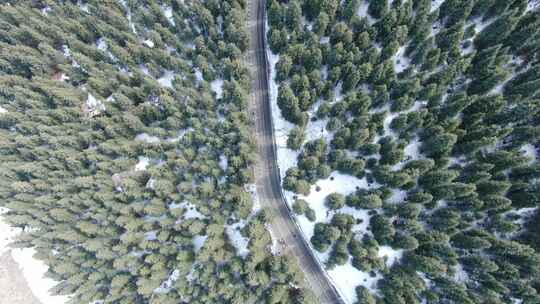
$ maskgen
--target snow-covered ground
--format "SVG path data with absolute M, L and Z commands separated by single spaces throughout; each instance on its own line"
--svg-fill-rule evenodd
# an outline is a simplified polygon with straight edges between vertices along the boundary
M 135 138 L 136 141 L 142 141 L 148 143 L 156 143 L 160 142 L 160 139 L 158 137 L 149 135 L 150 134 L 144 133 L 140 133 L 142 134 L 138 134 Z
M 157 80 L 160 85 L 164 87 L 173 88 L 172 81 L 174 80 L 175 74 L 174 72 L 170 70 L 166 70 L 163 75 L 159 78 Z
M 444 4 L 445 0 L 432 0 L 431 3 L 431 11 L 429 12 L 433 12 L 438 9 L 439 9 L 443 2 Z
M 242 236 L 241 231 L 244 226 L 248 223 L 242 220 L 232 225 L 227 225 L 225 229 L 228 237 L 232 244 L 236 249 L 238 255 L 244 258 L 249 254 L 248 243 L 249 245 L 249 238 Z
M 538 158 L 538 152 L 534 145 L 530 144 L 525 144 L 527 145 L 522 146 L 520 150 L 521 152 L 522 150 L 523 155 L 529 158 L 530 158 L 530 163 L 534 163 Z
M 49 268 L 43 262 L 33 258 L 35 251 L 33 248 L 9 248 L 9 244 L 14 241 L 17 236 L 23 231 L 18 228 L 14 228 L 4 222 L 2 214 L 6 213 L 8 209 L 0 207 L 0 255 L 10 251 L 11 255 L 21 269 L 26 280 L 34 295 L 44 304 L 63 304 L 67 302 L 69 298 L 68 296 L 53 296 L 48 291 L 58 283 L 50 278 L 43 277 Z
M 153 48 L 155 45 L 153 41 L 148 39 L 146 40 L 144 40 L 143 43 L 147 46 L 151 48 Z
M 168 6 L 163 6 L 162 9 L 163 13 L 168 20 L 171 24 L 171 25 L 175 26 L 176 25 L 174 20 L 173 15 L 172 7 Z
M 409 67 L 410 63 L 410 59 L 406 56 L 405 55 L 406 46 L 401 46 L 393 57 L 394 69 L 396 73 L 400 73 L 402 72 Z
M 367 232 L 370 217 L 367 210 L 360 210 L 348 207 L 341 208 L 337 211 L 330 211 L 324 204 L 325 199 L 329 194 L 338 193 L 345 195 L 351 194 L 358 189 L 367 189 L 380 187 L 376 184 L 368 184 L 366 178 L 360 179 L 353 176 L 333 172 L 329 178 L 317 181 L 315 185 L 311 186 L 310 192 L 308 196 L 298 195 L 288 191 L 283 192 L 287 203 L 291 208 L 296 197 L 306 200 L 311 208 L 315 211 L 316 221 L 311 223 L 304 215 L 294 216 L 303 236 L 308 242 L 314 233 L 315 222 L 329 222 L 335 213 L 347 213 L 360 220 L 360 224 L 354 225 L 353 230 L 358 236 Z M 279 59 L 279 55 L 273 54 L 270 49 L 266 50 L 270 73 L 269 92 L 277 154 L 277 160 L 281 178 L 283 179 L 288 169 L 297 165 L 299 152 L 287 148 L 287 139 L 289 132 L 296 126 L 284 119 L 277 104 L 278 85 L 275 81 L 276 70 L 275 66 Z M 352 266 L 351 260 L 344 265 L 338 266 L 325 272 L 346 303 L 353 303 L 357 302 L 356 287 L 361 285 L 376 293 L 376 283 L 382 276 L 377 273 L 373 278 L 369 273 L 361 271 Z M 328 143 L 333 134 L 325 129 L 326 120 L 309 121 L 306 132 L 307 141 L 323 137 Z M 393 249 L 389 247 L 380 247 L 379 257 L 387 257 L 387 265 L 391 265 L 402 257 L 403 251 Z M 328 258 L 329 252 L 320 253 L 311 248 L 320 264 L 324 265 Z M 389 126 L 392 119 L 400 113 L 395 113 L 390 115 L 385 127 L 385 133 L 393 134 Z M 342 100 L 340 85 L 335 90 L 336 101 Z M 416 110 L 423 104 L 419 102 L 405 113 Z M 367 11 L 367 4 L 363 0 L 363 5 L 360 9 L 359 14 L 363 14 L 363 10 Z M 416 149 L 413 144 L 409 149 L 413 155 Z
M 369 6 L 369 2 L 365 0 L 362 0 L 359 6 L 357 13 L 359 17 L 363 17 L 367 18 L 369 24 L 372 25 L 377 21 L 370 15 L 369 16 L 368 10 Z
M 142 171 L 146 170 L 147 166 L 149 165 L 150 159 L 147 157 L 139 157 L 138 163 L 137 163 L 135 167 L 135 171 Z
M 91 117 L 93 117 L 100 114 L 101 113 L 106 109 L 104 103 L 99 100 L 95 98 L 92 94 L 88 93 L 87 101 L 86 102 L 84 108 L 85 113 L 86 113 Z
M 216 96 L 218 99 L 222 97 L 223 93 L 222 86 L 223 88 L 223 79 L 216 79 L 210 83 L 211 88 L 216 94 Z

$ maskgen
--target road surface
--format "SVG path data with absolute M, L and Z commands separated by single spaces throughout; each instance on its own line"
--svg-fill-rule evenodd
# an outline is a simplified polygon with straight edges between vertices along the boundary
M 295 259 L 303 272 L 306 280 L 306 286 L 312 290 L 321 304 L 333 303 L 342 303 L 341 299 L 325 275 L 324 271 L 315 259 L 306 242 L 302 237 L 290 214 L 281 191 L 280 179 L 276 159 L 270 103 L 268 92 L 268 72 L 265 41 L 265 0 L 250 0 L 248 5 L 250 41 L 250 49 L 247 55 L 247 62 L 252 74 L 250 109 L 253 117 L 258 154 L 257 160 L 254 170 L 258 195 L 262 205 L 269 208 L 272 212 L 273 218 L 270 224 L 270 229 L 274 237 L 283 241 L 280 249 L 281 253 Z

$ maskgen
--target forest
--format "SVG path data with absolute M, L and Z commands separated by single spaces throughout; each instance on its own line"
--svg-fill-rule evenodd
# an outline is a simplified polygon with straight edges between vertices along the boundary
M 24 231 L 14 246 L 36 248 L 36 257 L 50 266 L 46 276 L 58 281 L 53 293 L 70 296 L 70 303 L 156 303 L 314 303 L 311 292 L 303 287 L 302 272 L 287 257 L 271 254 L 271 237 L 266 227 L 270 215 L 255 202 L 248 189 L 253 180 L 254 145 L 247 112 L 249 74 L 242 58 L 247 49 L 246 0 L 207 0 L 41 1 L 0 1 L 0 206 L 10 210 L 3 219 Z
M 278 112 L 274 116 L 293 126 L 286 137 L 286 150 L 296 157 L 294 166 L 286 169 L 282 187 L 293 196 L 292 207 L 300 224 L 329 271 L 347 265 L 378 280 L 375 285 L 357 284 L 354 298 L 358 304 L 457 303 L 461 304 L 540 303 L 540 165 L 538 154 L 540 131 L 540 14 L 538 1 L 516 0 L 343 0 L 268 0 L 267 5 L 267 37 Z M 336 192 L 327 195 L 321 208 L 313 199 L 321 189 L 320 182 L 333 180 L 337 173 L 353 177 L 364 185 L 349 193 Z M 390 263 L 377 254 L 383 247 L 401 253 L 397 261 Z M 324 130 L 313 129 L 322 124 Z

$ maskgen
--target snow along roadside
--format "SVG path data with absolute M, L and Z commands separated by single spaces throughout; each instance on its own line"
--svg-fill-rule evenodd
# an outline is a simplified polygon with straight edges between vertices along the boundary
M 271 110 L 271 120 L 274 131 L 274 147 L 276 150 L 276 154 L 278 166 L 278 170 L 280 175 L 280 188 L 282 198 L 286 197 L 281 186 L 281 181 L 285 175 L 286 170 L 291 167 L 296 165 L 296 161 L 298 157 L 299 153 L 288 149 L 286 143 L 288 132 L 295 126 L 284 119 L 277 104 L 278 84 L 274 81 L 276 73 L 275 66 L 280 57 L 272 53 L 268 46 L 267 40 L 268 24 L 267 15 L 265 14 L 264 19 L 266 31 L 264 37 L 266 49 L 265 51 L 267 66 L 269 70 L 268 85 Z M 319 265 L 324 275 L 345 303 L 350 304 L 354 302 L 348 296 L 346 301 L 345 295 L 338 284 L 337 285 L 332 276 L 330 276 L 323 263 L 315 253 L 316 252 L 312 246 L 304 231 L 297 221 L 295 214 L 291 216 L 295 225 L 297 226 L 300 233 L 311 254 Z M 292 202 L 284 201 L 290 206 Z

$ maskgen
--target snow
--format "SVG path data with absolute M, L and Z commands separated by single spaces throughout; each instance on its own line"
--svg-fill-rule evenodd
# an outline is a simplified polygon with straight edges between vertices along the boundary
M 183 201 L 185 202 L 179 203 L 181 204 L 173 203 L 169 205 L 169 209 L 173 209 L 182 208 L 186 211 L 185 212 L 182 216 L 183 219 L 204 219 L 207 217 L 201 213 L 197 210 L 196 206 L 191 203 L 187 201 Z
M 455 267 L 455 273 L 453 278 L 455 282 L 464 283 L 469 280 L 469 277 L 467 273 L 464 269 L 462 265 L 459 262 Z
M 283 179 L 287 170 L 292 167 L 296 166 L 298 156 L 299 152 L 287 148 L 287 139 L 289 132 L 296 126 L 289 122 L 282 116 L 281 111 L 277 105 L 278 85 L 275 80 L 276 72 L 275 66 L 279 59 L 279 55 L 274 54 L 271 50 L 267 48 L 267 57 L 269 65 L 270 74 L 269 83 L 269 96 L 271 104 L 272 121 L 274 130 L 275 139 L 277 154 L 278 165 L 280 173 L 280 177 Z
M 407 196 L 407 191 L 402 190 L 398 189 L 392 189 L 392 194 L 388 200 L 388 202 L 395 204 L 403 202 Z
M 196 78 L 199 82 L 199 83 L 203 83 L 204 81 L 204 79 L 202 73 L 199 69 L 196 68 L 194 73 Z
M 360 179 L 353 176 L 342 174 L 334 171 L 329 178 L 318 180 L 310 189 L 310 194 L 306 196 L 302 195 L 298 195 L 292 192 L 285 191 L 286 202 L 292 207 L 294 200 L 294 196 L 307 201 L 309 205 L 315 212 L 317 222 L 328 222 L 331 220 L 331 216 L 335 211 L 331 212 L 325 205 L 325 200 L 327 196 L 333 193 L 339 193 L 346 196 L 354 192 L 358 189 L 367 189 L 375 187 L 377 185 L 368 185 L 366 178 Z M 315 223 L 310 221 L 303 215 L 297 217 L 298 222 L 307 239 L 310 239 L 313 235 Z M 351 215 L 358 215 L 358 218 L 362 218 L 366 222 L 365 214 L 359 210 L 350 208 L 347 212 L 347 206 L 337 211 L 342 213 L 352 213 Z M 321 191 L 316 191 L 317 187 L 319 187 Z
M 406 46 L 401 46 L 393 57 L 394 69 L 396 73 L 400 73 L 402 72 L 409 67 L 410 63 L 410 59 L 407 57 L 405 55 Z
M 367 18 L 368 22 L 369 25 L 373 25 L 376 21 L 368 12 L 369 4 L 366 0 L 362 0 L 359 7 L 357 12 L 358 16 Z
M 175 137 L 167 138 L 167 141 L 170 142 L 179 142 L 185 135 L 187 133 L 194 130 L 193 128 L 186 128 L 188 129 L 181 130 L 179 131 L 177 136 Z
M 380 246 L 379 249 L 378 253 L 378 257 L 387 259 L 386 260 L 386 267 L 390 267 L 396 262 L 402 258 L 404 251 L 403 249 L 396 250 L 391 248 L 390 246 Z
M 345 302 L 349 304 L 356 303 L 357 299 L 356 291 L 356 287 L 360 285 L 363 286 L 373 293 L 376 293 L 376 286 L 378 281 L 382 277 L 378 274 L 373 277 L 368 273 L 361 271 L 352 266 L 351 259 L 344 265 L 339 265 L 328 271 L 329 276 L 331 277 L 334 284 L 339 287 L 338 291 L 343 298 Z
M 435 10 L 439 9 L 439 8 L 442 4 L 443 2 L 444 4 L 445 0 L 432 0 L 430 13 L 434 12 Z
M 141 133 L 141 134 L 136 135 L 135 139 L 136 141 L 140 141 L 148 143 L 156 143 L 160 142 L 160 139 L 158 137 L 149 135 L 150 134 L 145 133 Z
M 155 189 L 155 184 L 156 180 L 154 178 L 150 178 L 147 182 L 145 186 L 147 188 L 151 189 Z
M 0 114 L 5 113 L 9 112 L 4 108 L 1 106 L 0 107 Z
M 249 192 L 252 198 L 253 205 L 252 210 L 253 215 L 262 209 L 260 200 L 257 192 L 256 185 L 257 184 L 246 184 L 244 187 L 247 192 Z
M 157 239 L 157 231 L 148 231 L 150 232 L 146 232 L 144 238 L 146 239 L 144 240 L 152 241 Z
M 209 236 L 205 236 L 197 235 L 193 237 L 192 241 L 194 248 L 195 252 L 197 252 L 203 247 L 205 242 L 208 237 Z
M 243 236 L 240 231 L 246 224 L 246 222 L 242 220 L 237 223 L 230 225 L 226 226 L 225 230 L 232 244 L 236 249 L 237 254 L 244 259 L 249 253 L 248 245 L 249 243 L 249 239 Z
M 483 22 L 482 17 L 476 17 L 472 22 L 475 26 L 475 30 L 477 34 L 481 32 L 494 21 L 496 20 L 496 18 L 492 18 Z
M 126 17 L 130 26 L 131 30 L 132 30 L 133 34 L 137 34 L 137 32 L 134 23 L 132 22 L 132 18 L 131 11 L 127 4 L 126 0 L 118 0 L 121 4 L 126 10 Z
M 164 7 L 162 7 L 163 12 L 165 16 L 171 24 L 171 25 L 175 26 L 176 25 L 174 20 L 173 15 L 172 7 L 166 6 Z
M 297 195 L 288 191 L 284 191 L 286 202 L 291 207 L 296 197 L 306 200 L 311 208 L 315 211 L 316 222 L 329 222 L 334 214 L 339 213 L 350 214 L 361 223 L 353 226 L 352 230 L 358 235 L 367 234 L 370 216 L 367 210 L 361 210 L 349 207 L 344 207 L 336 211 L 330 211 L 324 204 L 326 197 L 332 193 L 350 194 L 359 189 L 368 189 L 380 187 L 376 183 L 368 184 L 366 178 L 360 179 L 353 176 L 333 172 L 329 178 L 320 180 L 311 186 L 309 196 Z M 278 85 L 275 80 L 276 71 L 275 66 L 280 57 L 267 49 L 267 58 L 270 71 L 269 86 L 269 94 L 271 105 L 272 121 L 274 130 L 277 155 L 278 169 L 282 180 L 289 168 L 296 166 L 299 152 L 288 149 L 286 145 L 288 134 L 296 126 L 284 119 L 277 104 Z M 376 282 L 382 277 L 378 274 L 374 277 L 353 267 L 351 261 L 346 264 L 324 272 L 347 303 L 356 303 L 356 293 L 355 288 L 360 285 L 364 286 L 375 293 Z M 328 140 L 332 138 L 332 134 L 325 130 L 326 120 L 312 121 L 310 120 L 306 129 L 308 140 L 322 138 Z M 313 236 L 315 223 L 310 221 L 303 215 L 294 217 L 296 223 L 299 227 L 303 237 L 308 241 Z M 401 257 L 401 253 L 384 247 L 382 253 L 389 256 L 388 263 L 393 263 Z M 313 248 L 310 248 L 316 257 L 319 264 L 323 265 L 328 258 L 329 252 L 323 253 L 316 252 Z M 339 102 L 342 98 L 340 83 L 334 91 L 335 100 Z M 278 246 L 273 241 L 271 252 L 278 252 Z M 390 133 L 389 124 L 395 115 L 387 121 L 386 131 Z M 410 111 L 417 110 L 421 103 L 408 110 Z M 367 4 L 364 0 L 362 4 L 367 12 Z M 321 191 L 316 191 L 318 187 Z
M 34 248 L 9 248 L 8 246 L 22 231 L 22 229 L 12 227 L 4 221 L 2 215 L 6 213 L 8 209 L 0 207 L 0 255 L 10 251 L 11 255 L 20 268 L 34 296 L 35 296 L 39 299 L 41 303 L 52 304 L 64 304 L 69 300 L 69 296 L 54 296 L 49 293 L 49 290 L 59 283 L 44 276 L 48 269 L 48 266 L 33 257 L 36 252 Z
M 77 3 L 81 10 L 87 13 L 89 13 L 89 8 L 87 3 L 83 3 L 82 1 L 78 1 L 78 3 Z
M 223 95 L 223 79 L 216 79 L 210 83 L 211 88 L 216 94 L 216 96 L 218 99 L 222 97 Z
M 90 117 L 94 117 L 94 116 L 98 115 L 104 111 L 105 111 L 105 105 L 99 100 L 95 98 L 92 94 L 88 93 L 87 101 L 86 101 L 84 109 L 85 113 L 88 113 Z
M 101 38 L 99 38 L 96 44 L 96 46 L 99 50 L 103 51 L 107 51 L 108 49 L 107 43 L 106 42 L 103 37 Z
M 52 11 L 51 7 L 49 6 L 44 7 L 42 10 L 41 8 L 41 13 L 45 15 L 48 15 L 49 12 Z
M 520 150 L 523 154 L 525 156 L 529 158 L 530 158 L 529 164 L 531 164 L 535 162 L 538 158 L 538 154 L 537 150 L 534 145 L 530 144 L 525 144 L 527 145 L 522 146 Z M 1 114 L 1 110 L 0 112 Z
M 418 138 L 419 137 L 415 137 L 404 149 L 404 159 L 397 164 L 391 167 L 393 171 L 397 171 L 401 170 L 408 161 L 421 159 L 423 158 L 420 152 L 420 149 L 421 143 Z
M 173 82 L 175 75 L 175 73 L 174 72 L 170 70 L 166 70 L 163 75 L 159 78 L 157 80 L 160 85 L 164 87 L 173 88 L 172 82 Z
M 147 46 L 151 48 L 153 48 L 155 45 L 153 41 L 148 39 L 146 40 L 144 40 L 143 43 Z
M 180 274 L 179 270 L 175 269 L 169 276 L 159 287 L 154 290 L 154 293 L 168 293 L 170 290 L 174 282 L 178 279 Z
M 519 218 L 515 220 L 514 219 L 514 223 L 521 225 L 524 225 L 527 221 L 527 219 L 534 215 L 534 214 L 538 209 L 538 207 L 526 207 L 528 208 L 523 208 L 511 210 L 504 213 L 503 215 L 511 214 L 519 216 Z
M 327 144 L 329 144 L 333 138 L 334 132 L 329 132 L 326 127 L 328 120 L 326 119 L 321 119 L 313 121 L 310 119 L 308 122 L 306 129 L 306 142 L 312 141 L 316 139 L 320 139 L 320 138 L 324 139 Z
M 527 11 L 537 10 L 540 6 L 540 1 L 536 0 L 529 0 L 527 6 L 526 11 L 529 12 Z
M 228 167 L 228 160 L 226 156 L 222 154 L 222 155 L 219 156 L 219 167 L 224 171 L 226 171 Z
M 150 159 L 147 157 L 139 157 L 139 160 L 135 167 L 135 171 L 142 171 L 146 170 L 147 166 L 149 165 Z
M 526 208 L 522 208 L 514 210 L 512 211 L 515 213 L 521 216 L 529 216 L 535 211 L 539 208 L 537 207 L 530 207 Z

